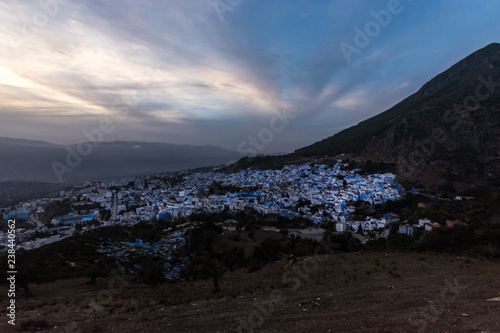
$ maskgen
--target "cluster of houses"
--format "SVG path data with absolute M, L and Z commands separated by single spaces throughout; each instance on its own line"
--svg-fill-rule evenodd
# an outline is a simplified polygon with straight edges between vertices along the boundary
M 442 227 L 439 223 L 433 222 L 430 219 L 424 218 L 423 219 L 419 219 L 418 224 L 412 224 L 414 225 L 406 224 L 401 224 L 398 229 L 398 233 L 404 234 L 413 235 L 416 229 L 418 228 L 422 229 L 426 232 L 431 232 Z M 456 226 L 461 226 L 468 227 L 468 224 L 463 222 L 459 220 L 446 220 L 446 228 L 452 228 Z
M 165 218 L 187 216 L 193 213 L 217 213 L 227 210 L 240 211 L 251 210 L 263 215 L 273 214 L 289 218 L 300 217 L 306 218 L 318 225 L 324 222 L 331 221 L 343 223 L 347 222 L 349 214 L 353 209 L 349 204 L 360 200 L 373 204 L 382 204 L 389 200 L 398 200 L 402 194 L 402 188 L 394 183 L 395 175 L 388 173 L 362 176 L 354 171 L 342 171 L 342 161 L 338 161 L 334 167 L 319 165 L 286 166 L 279 170 L 256 170 L 248 169 L 232 174 L 209 172 L 197 173 L 187 176 L 183 182 L 173 187 L 153 191 L 142 195 L 142 198 L 148 204 L 135 212 L 144 215 L 146 219 L 154 217 Z M 214 183 L 224 188 L 237 188 L 240 190 L 223 194 L 205 194 Z
M 358 232 L 362 231 L 363 233 L 367 234 L 373 231 L 385 229 L 393 224 L 398 223 L 400 220 L 398 214 L 384 214 L 382 218 L 374 218 L 369 216 L 368 215 L 364 221 L 352 221 L 340 222 L 336 223 L 336 231 L 340 232 L 351 231 Z
M 344 170 L 345 166 L 340 159 L 334 166 L 320 165 L 290 165 L 278 170 L 259 170 L 247 169 L 237 173 L 229 174 L 218 172 L 204 172 L 185 174 L 181 182 L 173 186 L 169 184 L 167 178 L 159 176 L 136 178 L 125 178 L 119 181 L 86 182 L 69 190 L 62 191 L 55 196 L 21 203 L 14 207 L 5 208 L 0 211 L 4 219 L 29 220 L 39 230 L 46 231 L 56 236 L 69 229 L 73 230 L 79 226 L 84 231 L 101 226 L 116 225 L 131 225 L 141 222 L 164 219 L 175 219 L 197 213 L 219 213 L 225 211 L 249 211 L 263 215 L 283 216 L 290 219 L 300 217 L 308 219 L 317 225 L 327 222 L 337 222 L 337 230 L 363 230 L 370 231 L 384 228 L 395 220 L 390 216 L 379 219 L 369 218 L 365 221 L 349 221 L 349 215 L 354 211 L 353 202 L 362 201 L 372 204 L 382 204 L 389 200 L 398 200 L 403 194 L 403 190 L 395 181 L 395 175 L 391 173 L 367 175 L 360 175 L 357 170 L 352 171 Z M 53 217 L 50 226 L 41 225 L 40 220 L 44 218 L 47 206 L 69 201 L 73 212 L 67 215 Z M 18 242 L 21 246 L 29 238 L 18 232 Z M 37 247 L 44 242 L 35 240 L 27 248 Z M 101 215 L 102 210 L 110 213 L 105 219 Z M 214 184 L 223 190 L 213 191 Z

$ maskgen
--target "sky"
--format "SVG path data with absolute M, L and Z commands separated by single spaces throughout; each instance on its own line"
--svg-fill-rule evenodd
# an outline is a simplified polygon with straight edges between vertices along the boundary
M 257 151 L 261 153 L 289 152 L 325 138 L 389 108 L 418 90 L 424 83 L 471 53 L 491 43 L 500 41 L 500 1 L 346 0 L 319 1 L 265 0 L 119 0 L 41 0 L 37 1 L 1 1 L 0 7 L 0 136 L 41 140 L 59 144 L 71 144 L 89 140 L 165 142 L 177 144 L 213 145 L 240 152 Z

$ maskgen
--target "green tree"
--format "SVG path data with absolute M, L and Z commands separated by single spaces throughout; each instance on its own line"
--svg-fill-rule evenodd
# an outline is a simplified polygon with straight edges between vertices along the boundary
M 34 273 L 30 264 L 29 263 L 25 263 L 20 266 L 17 269 L 16 281 L 16 285 L 20 287 L 25 291 L 25 295 L 28 297 L 33 297 L 33 295 L 29 287 L 29 282 L 34 280 Z
M 221 260 L 222 264 L 226 266 L 229 270 L 231 273 L 235 267 L 240 267 L 244 265 L 245 261 L 243 249 L 235 246 L 233 248 L 225 252 Z
M 146 282 L 154 287 L 166 281 L 166 279 L 164 273 L 164 264 L 160 261 L 155 260 L 147 263 L 144 268 L 144 278 Z
M 85 276 L 89 278 L 91 280 L 87 283 L 95 286 L 96 282 L 97 277 L 104 277 L 102 278 L 109 276 L 109 269 L 105 262 L 101 260 L 98 260 L 88 268 L 85 272 Z

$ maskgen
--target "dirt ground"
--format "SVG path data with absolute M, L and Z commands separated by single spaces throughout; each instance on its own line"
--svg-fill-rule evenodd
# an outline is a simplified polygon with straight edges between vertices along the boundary
M 163 305 L 154 300 L 155 289 L 126 282 L 126 288 L 118 292 L 113 290 L 109 280 L 99 279 L 96 286 L 86 285 L 84 278 L 31 286 L 35 297 L 28 299 L 19 294 L 15 329 L 6 323 L 6 292 L 1 292 L 2 318 L 0 332 L 19 332 L 20 325 L 31 320 L 45 320 L 48 324 L 46 332 L 313 332 L 500 332 L 500 302 L 486 300 L 500 297 L 500 262 L 445 255 L 421 254 L 372 254 L 354 253 L 300 258 L 292 265 L 284 260 L 252 273 L 245 269 L 227 272 L 221 280 L 222 290 L 238 290 L 239 286 L 247 286 L 239 291 L 226 296 L 207 297 L 175 305 Z M 103 311 L 100 302 L 122 301 L 127 293 L 140 301 L 126 311 Z M 32 332 L 37 331 L 35 325 L 25 331 Z M 211 288 L 208 281 L 204 288 Z

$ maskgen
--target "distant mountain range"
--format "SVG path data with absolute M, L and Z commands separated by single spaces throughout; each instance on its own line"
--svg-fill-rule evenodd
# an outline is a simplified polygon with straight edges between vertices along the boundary
M 0 181 L 34 181 L 74 183 L 94 179 L 141 175 L 224 164 L 242 157 L 239 153 L 212 146 L 177 145 L 165 143 L 126 142 L 119 141 L 111 142 L 103 142 L 96 146 L 91 143 L 64 146 L 38 141 L 0 137 Z
M 415 93 L 388 110 L 321 141 L 295 151 L 297 155 L 315 157 L 327 155 L 332 156 L 344 153 L 358 161 L 375 161 L 395 164 L 395 170 L 401 180 L 431 188 L 453 187 L 457 189 L 494 182 L 498 184 L 500 177 L 500 44 L 493 43 L 475 52 L 431 80 Z

